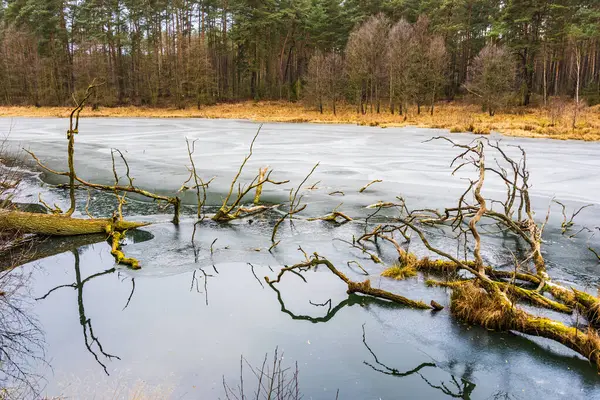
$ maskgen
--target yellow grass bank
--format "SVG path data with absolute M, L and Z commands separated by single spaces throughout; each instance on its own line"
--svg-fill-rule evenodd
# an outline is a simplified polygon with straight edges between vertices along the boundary
M 191 107 L 182 110 L 171 108 L 128 107 L 101 108 L 97 110 L 85 109 L 81 116 L 88 117 L 115 117 L 208 118 L 243 119 L 265 122 L 345 123 L 384 127 L 413 126 L 448 129 L 452 132 L 472 132 L 478 134 L 485 134 L 495 131 L 511 136 L 594 141 L 600 141 L 600 106 L 582 108 L 578 113 L 573 127 L 575 110 L 572 105 L 559 110 L 548 108 L 516 108 L 511 111 L 490 116 L 475 105 L 452 103 L 437 104 L 433 117 L 425 107 L 419 116 L 414 108 L 406 115 L 392 115 L 388 112 L 377 113 L 357 114 L 353 106 L 339 107 L 336 116 L 330 110 L 322 114 L 315 110 L 308 109 L 301 104 L 282 102 L 242 102 L 233 104 L 220 104 L 199 108 Z M 0 107 L 0 117 L 67 117 L 71 109 L 67 107 Z

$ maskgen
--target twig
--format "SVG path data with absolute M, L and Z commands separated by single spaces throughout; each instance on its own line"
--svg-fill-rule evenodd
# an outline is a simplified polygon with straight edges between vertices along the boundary
M 368 187 L 376 183 L 380 183 L 383 181 L 379 179 L 376 179 L 367 184 L 359 189 L 359 193 L 363 193 Z
M 220 208 L 212 219 L 219 222 L 224 222 L 236 219 L 243 215 L 248 213 L 248 210 L 240 206 L 242 199 L 252 190 L 256 188 L 261 187 L 266 183 L 277 185 L 288 183 L 290 181 L 275 181 L 271 180 L 270 176 L 273 170 L 269 171 L 261 180 L 260 173 L 247 185 L 241 186 L 238 181 L 245 166 L 253 154 L 253 150 L 254 144 L 262 128 L 261 124 L 250 145 L 249 153 L 245 157 L 231 183 L 229 191 Z M 229 203 L 234 191 L 236 184 L 238 184 L 238 188 L 235 200 L 230 205 Z M 261 208 L 253 208 L 251 212 L 265 211 L 267 207 Z
M 302 187 L 309 178 L 314 172 L 319 165 L 319 162 L 317 162 L 310 171 L 300 183 L 296 189 L 291 189 L 289 197 L 289 207 L 287 213 L 281 216 L 281 217 L 275 224 L 272 233 L 271 237 L 271 241 L 272 245 L 269 249 L 269 252 L 273 250 L 280 242 L 275 240 L 276 239 L 276 235 L 280 225 L 284 222 L 286 218 L 290 218 L 291 221 L 292 216 L 301 212 L 306 208 L 306 204 L 302 205 L 300 204 L 302 200 L 303 196 L 302 195 L 298 196 L 300 191 Z
M 352 264 L 355 264 L 364 274 L 368 276 L 369 274 L 362 266 L 361 264 L 356 261 L 352 260 L 347 262 L 347 266 L 350 268 Z
M 255 273 L 253 264 L 252 264 L 248 262 L 247 264 L 251 267 L 252 274 L 253 274 L 255 278 L 261 286 L 263 289 L 264 287 L 264 286 L 260 279 L 259 279 Z

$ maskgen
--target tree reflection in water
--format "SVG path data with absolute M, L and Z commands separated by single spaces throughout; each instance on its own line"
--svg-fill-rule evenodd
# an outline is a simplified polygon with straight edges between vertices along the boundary
M 468 366 L 463 378 L 458 379 L 451 375 L 451 379 L 448 383 L 442 382 L 437 386 L 429 380 L 422 374 L 422 370 L 429 368 L 439 368 L 435 363 L 427 362 L 421 364 L 410 370 L 403 372 L 399 370 L 388 366 L 381 362 L 373 350 L 367 343 L 365 330 L 363 324 L 363 334 L 362 339 L 364 345 L 374 359 L 373 362 L 364 361 L 364 363 L 375 371 L 384 374 L 399 377 L 405 377 L 415 374 L 421 377 L 424 382 L 429 386 L 440 391 L 449 397 L 463 399 L 470 399 L 476 385 L 465 378 L 471 375 L 471 370 Z M 353 294 L 349 295 L 348 298 L 342 301 L 335 306 L 332 305 L 331 299 L 323 303 L 313 303 L 311 300 L 310 304 L 317 307 L 327 307 L 327 311 L 325 315 L 321 317 L 293 314 L 286 306 L 282 298 L 280 291 L 273 285 L 268 285 L 277 293 L 277 298 L 281 306 L 281 311 L 295 320 L 302 320 L 309 321 L 313 323 L 324 323 L 329 321 L 343 308 L 347 306 L 352 306 L 357 304 L 363 307 L 368 307 L 371 305 L 384 308 L 402 308 L 404 307 L 381 299 Z
M 98 277 L 114 273 L 116 270 L 114 267 L 98 273 L 93 274 L 86 278 L 82 279 L 80 268 L 80 256 L 78 250 L 71 250 L 74 257 L 75 279 L 75 283 L 60 285 L 55 287 L 49 291 L 43 296 L 35 300 L 43 300 L 57 290 L 65 288 L 74 288 L 77 292 L 78 310 L 81 324 L 83 330 L 84 342 L 88 352 L 92 354 L 97 363 L 101 366 L 106 374 L 110 375 L 106 366 L 100 356 L 108 360 L 115 359 L 121 360 L 120 358 L 105 351 L 99 339 L 94 333 L 92 322 L 90 318 L 86 317 L 83 299 L 83 295 L 85 284 Z M 124 308 L 128 307 L 135 290 L 135 282 L 132 277 L 132 290 L 130 295 Z
M 471 395 L 477 385 L 461 377 L 459 382 L 452 374 L 450 383 L 441 382 L 440 385 L 435 385 L 426 378 L 420 371 L 427 367 L 438 368 L 435 363 L 423 363 L 419 365 L 414 369 L 402 372 L 394 368 L 391 368 L 381 362 L 368 344 L 367 344 L 364 324 L 362 325 L 363 335 L 362 337 L 363 343 L 373 358 L 376 366 L 364 360 L 364 364 L 376 371 L 384 374 L 399 377 L 404 377 L 416 374 L 420 376 L 430 387 L 439 390 L 446 395 L 453 398 L 466 399 L 471 399 Z M 468 365 L 464 376 L 469 376 L 471 372 Z
M 268 285 L 276 292 L 278 301 L 281 307 L 281 312 L 285 313 L 295 320 L 305 320 L 314 323 L 322 323 L 330 321 L 340 310 L 347 306 L 359 305 L 362 307 L 368 307 L 371 305 L 375 305 L 382 308 L 407 308 L 401 305 L 377 298 L 355 294 L 351 294 L 344 300 L 339 303 L 334 307 L 332 306 L 331 299 L 321 304 L 310 302 L 310 304 L 316 307 L 328 307 L 327 313 L 321 317 L 317 317 L 305 315 L 298 315 L 287 309 L 280 292 L 274 285 Z
M 37 398 L 43 386 L 43 378 L 36 371 L 40 364 L 45 364 L 45 344 L 44 335 L 36 318 L 29 313 L 32 306 L 31 297 L 27 287 L 31 272 L 22 268 L 0 270 L 0 399 L 6 399 Z

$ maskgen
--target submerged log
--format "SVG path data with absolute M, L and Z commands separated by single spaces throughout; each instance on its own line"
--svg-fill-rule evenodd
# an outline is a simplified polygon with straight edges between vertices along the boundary
M 119 231 L 121 231 L 138 228 L 149 225 L 149 223 L 143 223 L 123 221 L 114 221 L 111 219 L 85 219 L 73 218 L 65 215 L 43 214 L 15 211 L 0 210 L 0 230 L 4 230 L 17 231 L 21 233 L 26 233 L 53 236 L 68 236 L 97 233 L 105 233 L 113 229 Z

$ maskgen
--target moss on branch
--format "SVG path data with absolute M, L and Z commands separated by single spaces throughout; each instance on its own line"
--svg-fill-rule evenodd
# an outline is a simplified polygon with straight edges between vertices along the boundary
M 410 307 L 420 309 L 432 309 L 433 307 L 421 301 L 417 301 L 409 299 L 403 296 L 380 289 L 372 287 L 369 279 L 362 282 L 356 282 L 352 281 L 343 273 L 336 268 L 331 262 L 315 253 L 312 257 L 305 262 L 282 268 L 274 281 L 267 277 L 264 278 L 269 285 L 274 288 L 274 284 L 279 283 L 285 273 L 290 272 L 298 274 L 309 269 L 322 265 L 327 267 L 330 271 L 344 282 L 347 286 L 347 294 L 359 293 L 382 299 L 387 300 Z
M 104 233 L 109 228 L 120 231 L 142 227 L 148 225 L 148 223 L 143 223 L 124 221 L 119 221 L 115 222 L 111 219 L 83 219 L 70 217 L 66 215 L 46 214 L 32 213 L 17 211 L 0 210 L 0 230 L 18 231 L 22 233 L 26 233 L 53 236 L 68 236 L 98 233 Z

